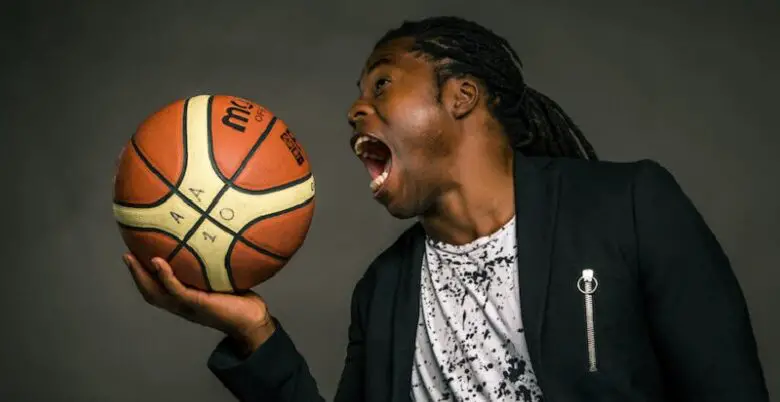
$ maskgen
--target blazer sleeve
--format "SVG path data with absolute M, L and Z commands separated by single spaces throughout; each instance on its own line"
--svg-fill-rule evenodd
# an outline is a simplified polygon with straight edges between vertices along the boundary
M 276 329 L 269 339 L 248 357 L 242 358 L 230 338 L 223 339 L 209 357 L 208 368 L 239 401 L 288 402 L 317 402 L 324 401 L 304 358 L 299 352 L 279 321 L 274 317 Z M 362 320 L 360 316 L 362 297 L 363 279 L 357 284 L 352 297 L 351 309 L 352 313 L 346 357 L 335 400 L 340 402 L 362 401 L 363 387 L 364 360 Z
M 365 400 L 365 350 L 364 335 L 366 307 L 370 298 L 368 291 L 369 286 L 365 283 L 369 280 L 365 277 L 357 283 L 353 293 L 351 305 L 351 321 L 348 330 L 348 342 L 344 366 L 334 400 L 336 402 L 356 402 Z
M 276 329 L 269 339 L 250 355 L 244 359 L 239 353 L 231 338 L 226 338 L 218 344 L 208 360 L 208 368 L 238 400 L 243 402 L 256 401 L 305 402 L 324 401 L 311 374 L 304 358 L 297 350 L 292 340 L 279 321 L 274 317 Z
M 642 161 L 639 165 L 633 185 L 634 203 L 634 221 L 637 239 L 639 270 L 653 338 L 664 375 L 674 400 L 706 402 L 720 401 L 769 402 L 768 393 L 759 359 L 746 301 L 728 259 L 719 243 L 691 201 L 684 193 L 670 172 L 654 161 Z

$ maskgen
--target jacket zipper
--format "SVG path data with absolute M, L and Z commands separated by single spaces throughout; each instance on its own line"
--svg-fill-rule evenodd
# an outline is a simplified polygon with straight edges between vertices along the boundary
M 598 372 L 595 337 L 594 314 L 594 308 L 593 295 L 598 287 L 598 282 L 594 274 L 594 270 L 590 269 L 584 269 L 577 283 L 578 290 L 584 295 L 585 316 L 586 326 L 588 361 L 588 372 Z

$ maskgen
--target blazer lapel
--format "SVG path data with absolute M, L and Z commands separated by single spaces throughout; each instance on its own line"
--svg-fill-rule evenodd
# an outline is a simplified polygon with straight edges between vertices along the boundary
M 542 365 L 541 347 L 544 316 L 550 272 L 551 255 L 557 208 L 560 178 L 557 170 L 548 167 L 551 161 L 546 158 L 529 158 L 516 153 L 514 158 L 515 170 L 515 188 L 516 222 L 521 307 L 525 336 L 534 370 L 539 372 Z
M 389 396 L 389 400 L 397 402 L 410 400 L 411 385 L 411 372 L 415 347 L 415 339 L 420 307 L 420 282 L 422 262 L 424 251 L 424 232 L 421 224 L 417 223 L 410 232 L 407 242 L 399 271 L 399 285 L 394 299 L 393 320 L 392 336 L 393 350 L 392 395 Z

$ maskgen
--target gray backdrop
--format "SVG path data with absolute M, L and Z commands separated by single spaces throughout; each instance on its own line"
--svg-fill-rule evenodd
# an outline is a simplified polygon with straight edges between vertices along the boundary
M 445 13 L 470 17 L 506 36 L 522 55 L 530 84 L 559 101 L 582 127 L 604 159 L 625 160 L 653 157 L 671 170 L 700 209 L 729 254 L 748 299 L 770 390 L 780 395 L 780 349 L 778 241 L 780 235 L 777 119 L 780 61 L 777 46 L 780 4 L 776 1 L 577 1 L 364 1 L 210 2 L 202 1 L 116 2 L 4 2 L 2 13 L 2 176 L 4 205 L 2 307 L 0 401 L 212 401 L 232 399 L 204 365 L 220 335 L 144 305 L 119 257 L 124 249 L 111 215 L 111 182 L 116 155 L 142 118 L 172 100 L 200 93 L 223 93 L 247 97 L 265 105 L 288 122 L 309 152 L 318 181 L 318 204 L 310 235 L 301 251 L 281 274 L 258 289 L 284 323 L 312 369 L 325 396 L 331 399 L 342 364 L 348 319 L 348 301 L 353 284 L 372 258 L 412 222 L 394 220 L 369 195 L 367 174 L 348 149 L 345 113 L 356 93 L 354 82 L 374 40 L 403 19 Z

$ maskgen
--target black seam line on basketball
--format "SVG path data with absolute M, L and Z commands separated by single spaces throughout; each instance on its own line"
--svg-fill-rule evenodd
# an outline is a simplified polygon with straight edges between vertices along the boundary
M 232 267 L 230 260 L 235 247 L 238 242 L 240 242 L 246 246 L 251 248 L 263 254 L 284 262 L 288 260 L 288 258 L 284 258 L 269 252 L 268 251 L 257 246 L 245 239 L 240 237 L 234 237 L 234 241 L 231 241 L 226 254 L 224 263 L 226 270 L 227 275 L 230 282 L 234 290 L 245 290 L 243 289 L 239 289 L 235 282 L 233 274 Z
M 208 208 L 195 223 L 192 227 L 185 235 L 181 241 L 182 244 L 187 242 L 204 221 L 207 220 L 219 228 L 231 235 L 233 239 L 229 248 L 232 249 L 234 241 L 240 240 L 245 243 L 250 247 L 262 254 L 281 260 L 286 260 L 290 257 L 281 256 L 254 244 L 243 235 L 244 231 L 255 223 L 268 218 L 272 218 L 297 209 L 302 207 L 313 201 L 314 197 L 312 196 L 302 203 L 286 209 L 254 219 L 245 225 L 243 229 L 238 232 L 234 231 L 211 216 L 210 213 L 218 203 L 213 201 Z M 215 197 L 215 201 L 218 201 L 224 194 L 228 188 L 226 184 Z M 169 257 L 172 258 L 179 251 L 180 247 L 176 247 Z
M 236 242 L 231 242 L 231 244 L 229 245 L 225 255 L 224 264 L 227 276 L 230 283 L 234 290 L 238 290 L 238 287 L 236 285 L 235 280 L 233 276 L 232 266 L 230 262 L 232 256 L 233 248 L 233 244 Z
M 275 115 L 268 124 L 255 143 L 232 176 L 229 178 L 228 183 L 232 185 L 233 183 L 241 173 L 247 165 L 252 157 L 270 133 L 277 121 L 277 117 Z
M 223 181 L 232 185 L 234 180 L 235 180 L 245 167 L 249 160 L 254 154 L 261 144 L 269 134 L 276 122 L 277 118 L 273 117 L 271 121 L 266 125 L 258 139 L 250 150 L 241 164 L 230 178 L 223 175 L 217 163 L 214 155 L 213 138 L 213 122 L 211 118 L 212 114 L 213 96 L 211 96 L 207 106 L 209 121 L 207 128 L 207 146 L 210 162 L 214 171 Z
M 125 224 L 120 222 L 115 222 L 119 227 L 123 229 L 142 232 L 152 232 L 165 235 L 171 238 L 171 240 L 178 242 L 178 238 L 173 234 L 165 230 L 157 228 L 143 227 L 134 226 Z
M 178 242 L 176 236 L 164 230 L 156 228 L 137 227 L 124 224 L 120 222 L 117 222 L 118 226 L 124 229 L 129 230 L 141 232 L 149 232 L 154 233 L 161 234 L 170 238 L 174 241 Z M 199 264 L 202 273 L 204 278 L 204 281 L 209 291 L 213 290 L 212 289 L 205 270 L 205 265 L 199 255 L 192 248 L 187 245 L 183 246 L 195 257 Z M 172 257 L 170 258 L 166 258 L 166 261 L 170 263 L 172 261 Z
M 237 236 L 239 234 L 233 230 L 213 217 L 207 214 L 206 219 L 207 220 L 222 230 L 228 233 L 233 236 Z
M 228 183 L 232 189 L 245 194 L 258 195 L 275 192 L 289 188 L 302 183 L 308 180 L 312 177 L 312 173 L 305 174 L 305 176 L 277 186 L 260 190 L 252 190 L 241 187 L 233 183 Z M 178 188 L 174 187 L 162 177 L 161 177 L 170 190 L 180 196 L 185 203 L 196 210 L 197 212 L 202 214 L 204 211 L 181 192 Z M 116 204 L 129 207 L 140 208 L 150 208 L 158 206 L 162 204 L 162 202 L 158 201 L 153 204 L 137 204 L 115 201 Z M 226 231 L 234 233 L 229 227 Z M 213 223 L 221 224 L 218 222 L 212 219 Z M 167 200 L 170 196 L 170 195 L 164 198 L 163 200 Z
M 232 186 L 230 187 L 236 190 L 250 193 L 255 195 L 265 193 L 275 192 L 304 182 L 312 176 L 311 172 L 304 177 L 282 185 L 267 189 L 255 192 Z M 224 231 L 235 237 L 236 236 L 242 237 L 240 233 L 242 233 L 243 229 L 237 232 L 227 226 L 212 216 L 207 214 L 206 215 L 206 219 L 213 224 Z M 185 201 L 192 205 L 193 207 L 198 208 L 195 204 L 182 195 Z M 271 253 L 269 255 L 281 258 L 286 258 L 281 256 L 277 256 L 268 251 L 261 251 L 264 253 Z M 298 208 L 300 206 L 294 206 L 289 209 L 281 212 L 291 211 Z M 307 204 L 313 197 L 298 205 L 302 206 Z M 270 217 L 276 216 L 280 213 L 275 213 L 271 214 L 265 216 Z M 247 241 L 244 237 L 243 240 Z M 249 226 L 250 224 L 245 225 Z
M 206 210 L 202 212 L 200 217 L 196 221 L 190 229 L 185 235 L 180 242 L 179 246 L 174 249 L 171 254 L 171 259 L 180 249 L 192 236 L 198 229 L 204 220 L 208 219 L 210 213 L 217 204 L 219 200 L 229 188 L 230 188 L 228 184 L 225 184 L 212 201 Z
M 222 230 L 233 236 L 237 236 L 239 234 L 235 231 L 209 215 L 207 219 L 216 226 L 217 226 Z M 202 211 L 193 203 L 189 200 L 182 196 L 182 197 L 186 203 L 199 211 L 196 211 L 202 214 L 200 215 L 204 215 L 203 211 Z M 147 205 L 141 205 L 139 206 L 134 206 L 137 208 L 147 208 Z M 129 228 L 137 228 L 139 227 L 124 224 Z M 133 206 L 132 204 L 127 206 Z
M 151 163 L 141 151 L 140 147 L 136 144 L 134 136 L 131 136 L 130 142 L 133 150 L 139 157 L 144 164 L 157 178 L 161 180 L 164 185 L 170 189 L 171 187 L 168 181 Z M 170 191 L 152 203 L 138 204 L 122 201 L 113 200 L 115 204 L 122 206 L 140 208 L 152 208 L 161 205 L 169 199 L 173 195 Z
M 251 242 L 239 233 L 234 231 L 217 220 L 209 215 L 206 219 L 216 226 L 232 235 L 234 239 L 237 239 L 249 244 L 253 248 L 257 251 L 268 256 L 283 260 L 287 260 L 287 257 L 275 254 L 272 252 L 264 249 L 251 243 Z
M 244 236 L 244 232 L 256 223 L 260 221 L 278 216 L 295 210 L 304 207 L 313 201 L 315 197 L 310 197 L 309 199 L 295 206 L 266 215 L 257 218 L 249 222 L 239 231 L 238 235 L 234 237 L 227 250 L 232 250 L 235 246 L 236 242 L 241 241 L 248 246 L 262 254 L 282 261 L 286 261 L 290 259 L 290 256 L 282 256 L 261 248 L 250 241 Z
M 232 266 L 230 260 L 235 247 L 239 242 L 250 248 L 255 250 L 260 253 L 276 259 L 283 262 L 289 260 L 287 259 L 269 252 L 268 251 L 257 246 L 243 238 L 239 237 L 234 237 L 233 241 L 229 244 L 225 258 L 225 266 L 228 278 L 230 282 L 234 289 L 238 289 L 235 283 L 233 275 Z
M 264 131 L 255 143 L 252 148 L 244 158 L 236 171 L 229 181 L 225 183 L 223 187 L 210 203 L 206 210 L 202 212 L 200 217 L 186 234 L 177 247 L 173 250 L 169 256 L 169 258 L 173 258 L 192 236 L 197 230 L 213 209 L 227 190 L 229 189 L 232 182 L 243 170 L 248 163 L 248 162 L 268 135 L 275 124 L 277 119 L 275 116 L 268 124 Z M 211 125 L 211 116 L 209 116 L 209 128 Z M 236 237 L 235 235 L 232 241 L 235 241 Z
M 130 207 L 140 209 L 151 209 L 157 207 L 161 205 L 175 194 L 179 196 L 183 202 L 192 208 L 197 212 L 202 214 L 203 210 L 196 204 L 190 200 L 182 193 L 174 187 L 169 183 L 165 183 L 169 190 L 169 193 L 159 200 L 151 204 L 139 204 L 121 201 L 114 201 L 114 204 L 125 207 Z
M 238 176 L 269 133 L 275 124 L 277 119 L 275 116 L 269 123 L 264 131 L 244 158 L 239 166 L 237 170 L 228 182 L 225 182 L 222 188 L 210 203 L 205 211 L 201 211 L 201 216 L 186 234 L 179 244 L 170 255 L 171 259 L 179 251 L 182 245 L 187 242 L 218 203 L 223 195 L 231 186 L 232 181 Z
M 192 256 L 196 259 L 200 268 L 203 279 L 209 292 L 213 291 L 213 288 L 208 277 L 207 271 L 205 263 L 199 254 L 193 248 L 186 244 L 184 244 L 183 247 L 190 252 Z
M 177 190 L 180 185 L 183 182 L 188 162 L 188 128 L 187 124 L 188 114 L 188 108 L 192 98 L 187 98 L 184 103 L 183 107 L 182 120 L 182 126 L 181 130 L 182 134 L 183 154 L 183 161 L 180 172 L 181 172 L 174 186 Z
M 183 161 L 178 179 L 175 186 L 151 163 L 151 160 L 142 151 L 136 140 L 137 130 L 131 137 L 131 143 L 136 153 L 149 170 L 156 176 L 171 190 L 181 196 L 178 190 L 179 186 L 183 180 L 186 170 L 188 160 L 187 153 L 187 114 L 188 106 L 190 102 L 190 98 L 185 100 L 183 107 L 182 127 Z M 151 208 L 161 205 L 171 197 L 174 193 L 170 192 L 153 203 L 140 205 L 132 203 L 122 202 L 115 202 L 119 205 L 128 207 L 143 208 Z M 196 206 L 199 211 L 201 209 Z
M 231 249 L 236 244 L 240 242 L 250 248 L 258 252 L 259 253 L 280 261 L 287 261 L 291 258 L 274 253 L 256 245 L 246 238 L 242 236 L 237 236 L 235 241 L 231 243 Z
M 116 204 L 129 207 L 140 208 L 153 208 L 162 204 L 175 194 L 179 196 L 187 205 L 196 210 L 197 213 L 203 214 L 204 210 L 188 198 L 175 186 L 160 173 L 141 152 L 134 139 L 131 142 L 136 152 L 150 171 L 158 177 L 169 190 L 169 193 L 160 199 L 151 204 L 141 204 L 141 205 L 123 202 L 115 202 Z
M 245 194 L 258 195 L 275 192 L 289 188 L 302 183 L 310 179 L 314 175 L 310 172 L 305 175 L 305 176 L 280 185 L 265 189 L 257 190 L 253 190 L 244 188 L 239 186 L 232 182 L 230 187 L 237 191 Z
M 198 212 L 203 214 L 203 210 L 198 205 L 191 201 L 179 190 L 177 186 L 171 183 L 151 162 L 143 153 L 133 137 L 131 141 L 133 148 L 147 168 L 168 187 L 169 192 L 159 200 L 149 204 L 138 204 L 123 202 L 115 202 L 116 204 L 129 207 L 140 208 L 151 208 L 156 207 L 162 204 L 175 194 L 179 196 L 183 201 Z M 182 171 L 181 177 L 184 177 L 184 171 Z
M 293 211 L 304 207 L 314 201 L 312 200 L 316 197 L 312 196 L 300 203 L 291 207 L 272 213 L 261 216 L 254 219 L 247 223 L 238 233 L 239 236 L 243 237 L 244 232 L 250 228 L 250 227 L 258 222 L 288 213 Z
M 229 182 L 229 178 L 223 175 L 217 164 L 214 156 L 213 135 L 213 125 L 215 124 L 212 118 L 213 103 L 214 97 L 212 94 L 209 98 L 207 105 L 207 114 L 208 118 L 207 125 L 207 152 L 209 156 L 209 160 L 213 170 L 220 179 L 224 182 Z
M 132 203 L 116 202 L 119 205 L 137 208 L 151 208 L 159 206 L 175 194 L 189 206 L 202 215 L 205 211 L 183 194 L 179 188 L 185 174 L 187 165 L 187 152 L 186 148 L 187 144 L 186 133 L 186 117 L 187 109 L 190 99 L 186 99 L 184 113 L 185 114 L 183 131 L 184 135 L 183 140 L 185 149 L 184 152 L 184 165 L 178 181 L 175 185 L 168 180 L 150 161 L 141 150 L 135 140 L 135 135 L 131 139 L 131 143 L 134 149 L 148 169 L 168 187 L 169 193 L 157 201 L 151 204 L 144 204 L 140 205 Z

